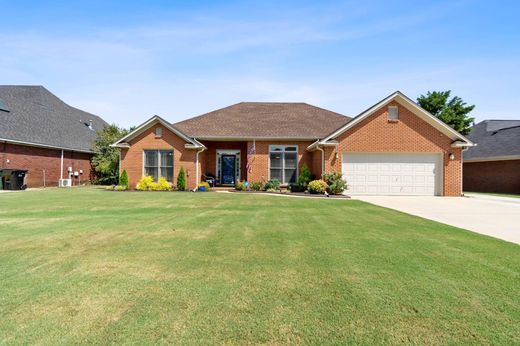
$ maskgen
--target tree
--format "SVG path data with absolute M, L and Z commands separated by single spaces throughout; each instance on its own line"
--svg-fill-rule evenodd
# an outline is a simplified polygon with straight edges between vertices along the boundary
M 119 178 L 119 185 L 121 186 L 125 186 L 123 187 L 128 188 L 128 184 L 129 184 L 127 172 L 126 170 L 123 170 Z
M 308 184 L 312 179 L 311 171 L 310 171 L 309 167 L 305 164 L 303 164 L 300 174 L 297 180 L 297 184 L 303 188 L 304 191 L 306 189 Z
M 119 149 L 111 147 L 109 146 L 123 137 L 128 133 L 128 130 L 123 129 L 112 123 L 111 125 L 107 126 L 97 133 L 97 137 L 93 145 L 93 149 L 95 153 L 92 159 L 92 165 L 96 176 L 94 181 L 99 184 L 118 184 L 118 178 L 119 154 Z
M 417 99 L 418 104 L 433 115 L 463 135 L 467 135 L 475 119 L 467 115 L 475 108 L 475 105 L 468 105 L 459 97 L 455 96 L 450 99 L 451 90 L 447 91 L 436 91 L 430 92 L 428 91 L 426 95 L 420 95 Z
M 177 187 L 179 191 L 184 191 L 186 188 L 186 181 L 184 168 L 181 165 L 180 170 L 177 179 Z

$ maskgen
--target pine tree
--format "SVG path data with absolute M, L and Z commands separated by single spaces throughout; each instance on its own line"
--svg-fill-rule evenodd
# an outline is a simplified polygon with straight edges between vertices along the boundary
M 178 190 L 183 191 L 185 191 L 186 187 L 186 180 L 184 168 L 181 166 L 177 179 L 177 186 Z

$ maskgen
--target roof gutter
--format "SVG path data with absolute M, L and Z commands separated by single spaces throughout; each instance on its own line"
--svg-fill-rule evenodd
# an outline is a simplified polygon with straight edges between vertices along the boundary
M 22 145 L 52 149 L 71 151 L 85 153 L 94 154 L 95 152 L 91 150 L 77 149 L 72 148 L 55 146 L 36 143 L 30 142 L 21 141 L 8 139 L 0 138 L 0 142 L 15 144 Z
M 451 147 L 456 148 L 467 148 L 477 146 L 477 144 L 475 143 L 469 142 L 465 142 L 458 140 L 453 142 L 452 141 Z

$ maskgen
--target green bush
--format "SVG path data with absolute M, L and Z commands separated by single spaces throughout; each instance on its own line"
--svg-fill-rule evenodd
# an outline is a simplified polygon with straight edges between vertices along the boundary
M 325 181 L 321 180 L 312 180 L 308 185 L 308 189 L 310 193 L 315 194 L 324 194 L 326 191 L 328 187 L 327 183 Z
M 154 184 L 153 177 L 151 176 L 143 176 L 139 181 L 136 186 L 136 189 L 138 190 L 145 191 L 151 191 Z
M 124 185 L 126 186 L 121 185 L 118 185 L 114 186 L 113 190 L 116 191 L 124 191 L 128 189 L 128 186 Z
M 303 164 L 300 174 L 297 180 L 297 185 L 299 185 L 301 189 L 302 187 L 304 192 L 307 187 L 307 186 L 312 179 L 311 173 L 309 167 L 305 164 Z
M 186 187 L 186 178 L 184 168 L 181 166 L 177 179 L 177 189 L 180 191 L 185 191 Z
M 295 184 L 290 184 L 289 186 L 289 190 L 292 192 L 302 192 L 306 191 L 307 187 L 307 185 L 301 185 L 297 183 Z
M 265 190 L 279 190 L 280 188 L 281 183 L 280 182 L 278 179 L 272 179 L 268 181 L 267 181 L 264 187 Z
M 128 180 L 128 176 L 126 170 L 123 170 L 119 178 L 119 186 L 129 187 L 128 186 L 129 184 Z
M 263 183 L 261 182 L 251 182 L 250 185 L 251 190 L 257 191 L 261 191 L 263 188 Z
M 247 189 L 246 184 L 245 186 L 245 182 L 240 182 L 240 181 L 235 184 L 235 189 L 239 191 L 246 191 Z
M 347 187 L 347 182 L 343 179 L 342 174 L 343 173 L 337 172 L 327 172 L 329 173 L 324 173 L 323 178 L 326 183 L 327 183 L 328 187 L 327 191 L 331 194 L 336 195 L 342 194 Z

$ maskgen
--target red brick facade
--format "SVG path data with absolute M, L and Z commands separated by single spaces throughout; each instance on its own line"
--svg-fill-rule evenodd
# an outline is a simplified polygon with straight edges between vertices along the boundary
M 377 110 L 359 123 L 336 138 L 338 145 L 324 148 L 325 171 L 342 171 L 342 153 L 437 153 L 443 156 L 442 189 L 441 194 L 447 196 L 458 196 L 462 193 L 461 149 L 451 147 L 453 140 L 400 104 L 394 101 Z M 216 153 L 217 149 L 230 150 L 241 150 L 241 179 L 252 182 L 269 180 L 269 145 L 298 145 L 299 169 L 305 163 L 318 179 L 322 173 L 322 151 L 307 151 L 307 147 L 314 141 L 256 141 L 255 143 L 255 153 L 252 157 L 252 172 L 246 172 L 247 154 L 253 141 L 219 142 L 207 141 L 203 144 L 208 148 L 199 155 L 199 175 L 208 174 L 216 175 Z M 196 183 L 195 170 L 195 149 L 185 149 L 185 141 L 170 131 L 163 127 L 163 138 L 155 138 L 154 131 L 158 125 L 154 125 L 130 141 L 130 149 L 122 149 L 122 159 L 121 168 L 126 169 L 129 175 L 130 185 L 134 186 L 143 174 L 143 149 L 174 149 L 174 184 L 181 164 L 189 172 L 188 181 L 189 188 L 194 188 Z M 388 119 L 387 110 L 389 105 L 399 106 L 399 120 L 391 122 Z M 454 160 L 450 159 L 450 154 L 454 154 Z
M 294 145 L 298 146 L 298 166 L 300 171 L 304 163 L 311 169 L 312 163 L 312 157 L 313 153 L 305 150 L 313 142 L 309 141 L 300 142 L 296 141 L 255 141 L 255 154 L 251 156 L 252 164 L 251 172 L 247 176 L 247 180 L 253 182 L 269 181 L 269 145 Z M 247 142 L 248 148 L 252 145 L 252 141 Z
M 463 187 L 464 191 L 473 192 L 488 192 L 503 193 L 520 194 L 520 160 L 505 160 L 501 161 L 475 162 L 463 162 Z
M 443 155 L 443 196 L 461 196 L 461 169 L 461 149 L 451 147 L 452 140 L 435 128 L 398 103 L 393 102 L 377 110 L 371 115 L 338 137 L 337 158 L 335 148 L 326 148 L 326 154 L 325 171 L 337 170 L 341 172 L 341 154 L 345 152 L 370 153 L 415 153 L 419 152 L 428 153 L 439 153 Z M 399 110 L 399 121 L 389 123 L 387 111 L 389 105 L 398 106 Z M 449 154 L 455 155 L 454 160 L 450 160 Z
M 173 170 L 173 182 L 175 186 L 180 167 L 183 167 L 186 173 L 186 181 L 187 189 L 192 189 L 196 187 L 196 150 L 185 148 L 186 141 L 181 138 L 160 124 L 156 124 L 148 128 L 129 142 L 131 148 L 125 149 L 121 149 L 121 170 L 126 170 L 129 178 L 129 183 L 130 187 L 134 188 L 144 173 L 143 159 L 144 157 L 144 150 L 150 149 L 165 150 L 173 150 L 174 167 Z M 162 127 L 162 137 L 156 139 L 155 132 L 156 127 Z M 200 170 L 203 155 L 201 154 L 199 158 L 199 174 L 204 173 Z
M 0 145 L 0 168 L 11 168 L 28 170 L 26 181 L 29 187 L 58 186 L 58 181 L 60 178 L 61 156 L 61 150 L 13 144 L 2 142 Z M 74 152 L 68 151 L 64 151 L 63 172 L 63 178 L 69 178 L 68 167 L 72 167 L 72 172 L 82 170 L 83 174 L 73 178 L 73 185 L 86 183 L 90 182 L 92 173 L 91 166 L 91 154 Z

